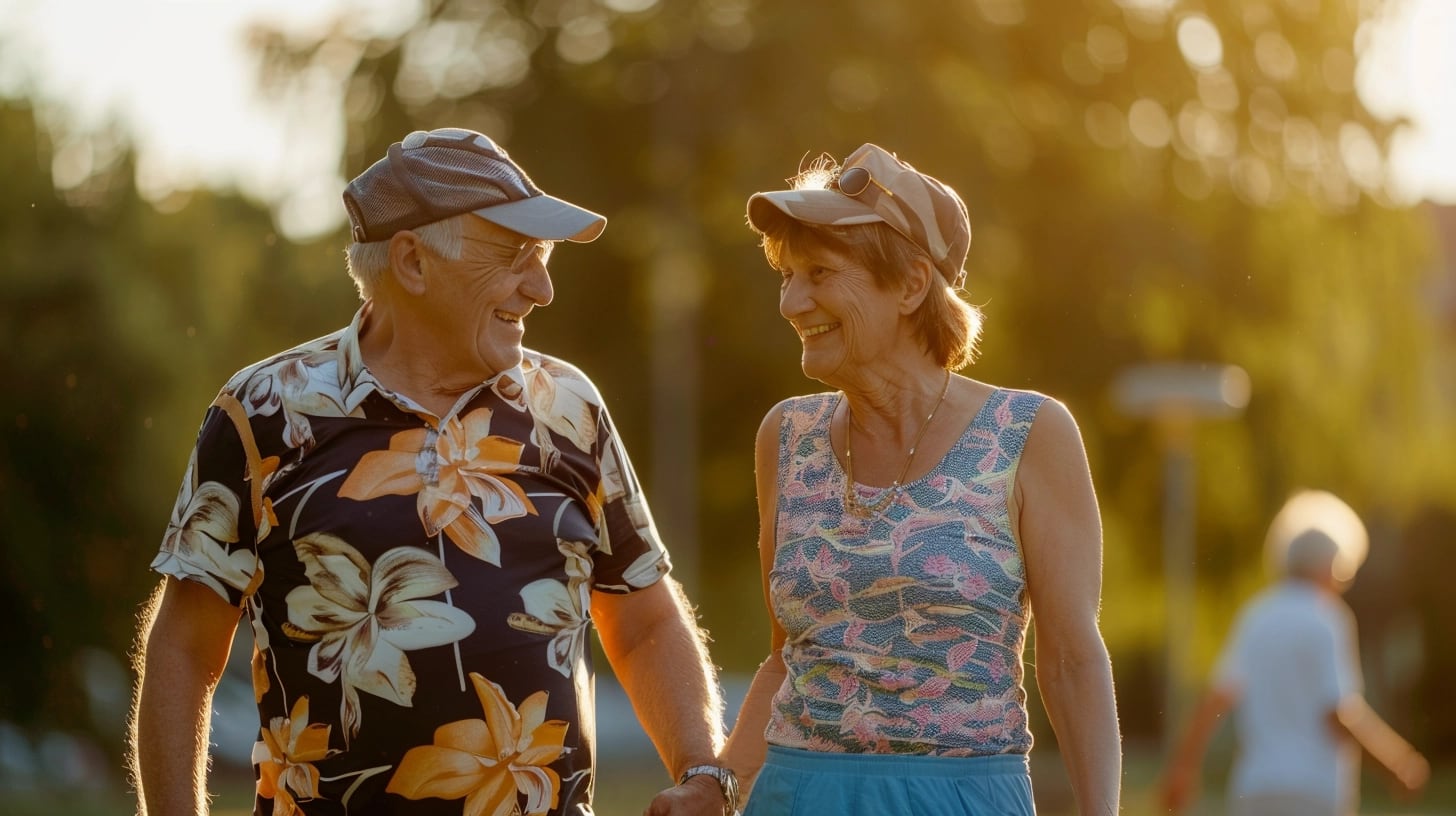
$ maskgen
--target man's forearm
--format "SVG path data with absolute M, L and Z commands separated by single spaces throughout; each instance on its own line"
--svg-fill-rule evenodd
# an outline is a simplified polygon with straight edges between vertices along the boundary
M 206 783 L 208 746 L 207 739 L 209 723 L 206 714 L 211 708 L 211 688 L 200 689 L 188 683 L 170 682 L 171 678 L 154 674 L 143 678 L 137 707 L 133 748 L 140 814 L 144 816 L 196 816 L 209 812 Z
M 197 816 L 208 812 L 207 779 L 208 741 L 212 696 L 226 663 L 237 612 L 226 605 L 196 602 L 214 599 L 207 588 L 166 579 L 142 611 L 135 668 L 138 683 L 130 731 L 131 770 L 142 816 Z
M 1430 768 L 1422 755 L 1382 719 L 1361 695 L 1353 693 L 1340 702 L 1333 715 L 1334 724 L 1350 736 L 1378 763 L 1402 784 L 1415 788 L 1423 787 Z
M 614 670 L 632 702 L 639 720 L 654 744 L 673 779 L 694 764 L 715 763 L 723 747 L 722 702 L 714 670 L 701 633 L 676 583 L 663 587 L 668 597 L 657 602 L 664 606 L 635 632 L 629 643 L 606 644 Z

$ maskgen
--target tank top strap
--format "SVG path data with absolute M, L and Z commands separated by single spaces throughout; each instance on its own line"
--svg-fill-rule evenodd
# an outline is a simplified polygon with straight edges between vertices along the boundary
M 837 391 L 790 398 L 785 405 L 780 425 L 780 440 L 778 466 L 778 483 L 781 489 L 788 480 L 793 480 L 796 463 L 801 463 L 828 448 L 828 433 L 829 421 L 840 397 Z
M 1018 460 L 1022 454 L 1034 420 L 1040 408 L 1049 399 L 1045 395 L 1031 391 L 1015 389 L 998 388 L 989 398 L 992 402 L 989 411 L 983 412 L 989 418 L 997 437 L 1002 454 L 1013 460 Z

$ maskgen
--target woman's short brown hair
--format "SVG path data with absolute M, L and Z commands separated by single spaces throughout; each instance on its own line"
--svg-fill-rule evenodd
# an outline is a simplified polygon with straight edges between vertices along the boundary
M 923 259 L 935 270 L 932 260 L 922 249 L 883 222 L 837 226 L 810 225 L 788 217 L 772 219 L 761 233 L 761 244 L 770 266 L 781 270 L 785 256 L 794 251 L 813 251 L 817 245 L 845 252 L 857 263 L 869 270 L 876 285 L 884 291 L 901 282 L 915 258 Z M 911 318 L 913 328 L 921 344 L 937 363 L 948 370 L 959 369 L 974 361 L 983 321 L 982 310 L 960 298 L 958 290 L 949 285 L 938 272 L 933 272 L 941 285 L 933 286 Z

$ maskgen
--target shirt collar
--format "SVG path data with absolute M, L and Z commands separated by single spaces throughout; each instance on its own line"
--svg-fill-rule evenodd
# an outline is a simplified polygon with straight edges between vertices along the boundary
M 366 381 L 374 383 L 364 364 L 359 344 L 359 339 L 363 326 L 372 307 L 372 301 L 365 301 L 356 312 L 349 325 L 341 332 L 337 346 L 338 360 L 337 370 L 341 392 L 346 393 Z
M 424 409 L 401 395 L 395 395 L 379 383 L 365 366 L 360 347 L 360 336 L 372 310 L 372 301 L 365 301 L 356 312 L 349 325 L 341 331 L 337 346 L 337 368 L 340 392 L 353 396 L 348 400 L 351 408 L 357 405 L 370 393 L 377 392 L 412 411 L 429 413 Z M 526 383 L 525 368 L 533 365 L 533 352 L 526 350 L 524 363 L 496 374 L 484 381 L 472 394 L 479 393 L 479 388 L 490 388 L 519 410 L 528 410 L 524 392 Z

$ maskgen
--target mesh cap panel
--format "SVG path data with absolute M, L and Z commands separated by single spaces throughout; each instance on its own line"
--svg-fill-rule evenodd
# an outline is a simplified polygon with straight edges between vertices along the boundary
M 564 219 L 601 218 L 593 213 L 544 195 L 505 151 L 484 135 L 457 127 L 429 131 L 416 131 L 389 148 L 388 154 L 351 181 L 342 196 L 351 222 L 354 240 L 361 242 L 385 241 L 398 231 L 416 228 L 448 217 L 539 197 L 554 203 Z M 548 206 L 544 211 L 548 218 L 553 214 Z

